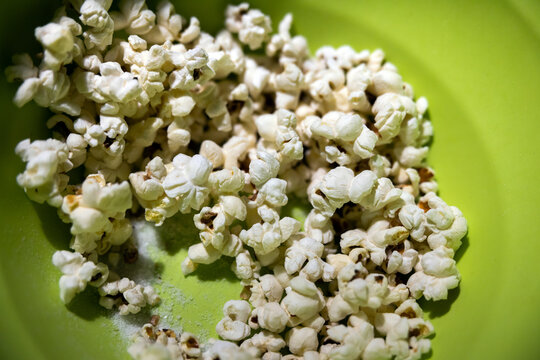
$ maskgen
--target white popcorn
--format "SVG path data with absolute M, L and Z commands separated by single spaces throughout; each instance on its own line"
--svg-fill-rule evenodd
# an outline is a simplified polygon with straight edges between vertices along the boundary
M 378 332 L 385 336 L 386 343 L 391 354 L 400 358 L 405 358 L 408 354 L 408 341 L 407 341 L 409 329 L 407 318 L 403 318 L 396 314 L 390 313 L 383 313 L 375 315 L 375 326 Z
M 198 243 L 189 247 L 188 252 L 188 257 L 186 257 L 182 265 L 182 269 L 185 276 L 191 272 L 195 269 L 195 264 L 210 264 L 216 261 L 222 254 L 211 245 L 204 246 L 202 243 Z M 184 271 L 186 270 L 193 270 L 191 271 Z
M 88 27 L 83 34 L 85 45 L 87 49 L 97 48 L 99 50 L 103 50 L 112 43 L 113 34 L 115 27 L 114 22 L 108 12 L 108 10 L 112 4 L 112 0 L 85 0 L 79 8 L 78 10 L 81 14 L 79 18 L 83 24 Z
M 227 302 L 224 306 L 223 310 L 225 317 L 216 325 L 216 331 L 220 337 L 226 340 L 238 341 L 243 339 L 249 335 L 251 331 L 250 327 L 246 324 L 251 310 L 249 304 L 244 301 L 236 301 L 232 300 Z
M 370 86 L 368 86 L 368 90 L 373 94 L 377 96 L 387 93 L 392 93 L 401 94 L 403 90 L 403 82 L 401 76 L 395 72 L 383 69 L 383 70 L 376 72 L 372 77 Z
M 163 359 L 167 358 L 172 359 L 181 359 L 185 355 L 190 356 L 190 354 L 200 354 L 200 350 L 197 347 L 198 352 L 193 352 L 191 348 L 184 350 L 184 345 L 174 332 L 173 330 L 168 329 L 159 330 L 153 325 L 150 323 L 144 325 L 141 329 L 135 336 L 134 343 L 127 349 L 132 358 L 139 360 L 152 358 Z M 185 334 L 191 339 L 194 339 L 189 343 L 198 346 L 197 341 L 189 333 L 182 333 L 181 338 L 185 338 Z
M 320 120 L 317 119 L 311 126 L 311 132 L 315 135 L 322 136 L 329 139 L 339 139 L 345 141 L 353 141 L 360 135 L 363 124 L 359 115 L 355 114 L 345 114 L 334 111 L 328 113 Z
M 307 327 L 295 327 L 288 332 L 286 338 L 287 343 L 290 351 L 294 354 L 298 355 L 302 355 L 308 351 L 313 351 L 317 349 L 318 345 L 317 333 L 314 329 Z
M 310 319 L 318 313 L 324 306 L 324 298 L 320 289 L 317 288 L 314 283 L 302 277 L 299 276 L 294 278 L 290 281 L 290 286 L 285 289 L 287 294 L 282 300 L 281 305 L 290 316 L 294 316 L 301 321 Z
M 416 116 L 416 107 L 413 101 L 408 97 L 393 93 L 385 93 L 377 98 L 373 106 L 372 110 L 375 115 L 375 125 L 381 138 L 380 140 L 383 144 L 388 142 L 399 133 L 401 124 L 406 115 Z
M 353 246 L 361 246 L 369 251 L 371 260 L 376 264 L 379 265 L 387 258 L 386 251 L 386 247 L 390 245 L 396 245 L 405 239 L 408 235 L 408 230 L 401 226 L 391 227 L 390 222 L 383 219 L 378 219 L 372 223 L 367 232 L 365 232 L 359 229 L 348 231 L 342 234 L 342 238 L 340 242 L 340 246 L 345 248 Z
M 234 343 L 226 341 L 215 341 L 203 354 L 203 360 L 254 360 L 255 358 L 249 353 L 243 350 Z
M 258 323 L 262 328 L 278 334 L 284 330 L 289 319 L 288 315 L 282 307 L 276 302 L 269 302 L 264 305 L 255 309 L 253 315 L 257 315 Z
M 244 172 L 235 167 L 229 169 L 225 169 L 214 172 L 211 173 L 209 177 L 209 183 L 215 193 L 222 194 L 236 194 L 244 188 L 245 184 L 245 179 L 246 177 Z
M 183 154 L 179 154 L 173 160 L 173 170 L 169 172 L 163 181 L 163 187 L 167 196 L 171 198 L 178 198 L 180 202 L 180 210 L 184 213 L 192 209 L 198 210 L 203 204 L 208 194 L 207 182 L 212 166 L 208 160 L 200 155 L 196 155 L 191 158 Z
M 269 253 L 278 247 L 300 229 L 300 223 L 292 218 L 286 217 L 274 223 L 263 222 L 263 224 L 257 223 L 247 230 L 242 230 L 239 236 L 244 243 L 254 249 L 256 254 L 264 255 Z
M 369 210 L 379 210 L 400 199 L 402 191 L 394 186 L 389 178 L 378 178 L 371 170 L 365 170 L 355 177 L 350 184 L 349 196 L 351 201 L 359 204 Z
M 304 223 L 304 228 L 306 232 L 307 236 L 323 244 L 327 244 L 333 241 L 335 233 L 332 223 L 330 220 L 330 218 L 321 213 L 316 210 L 311 210 L 306 219 Z
M 152 11 L 148 10 L 144 0 L 122 0 L 119 7 L 120 12 L 112 12 L 110 14 L 114 21 L 114 30 L 120 30 L 125 29 L 128 34 L 142 35 L 148 33 L 155 25 L 156 16 Z
M 208 55 L 205 50 L 199 47 L 189 50 L 181 55 L 177 65 L 183 67 L 179 69 L 171 72 L 168 79 L 171 89 L 191 90 L 199 84 L 204 83 L 215 75 L 214 71 L 208 66 Z
M 74 80 L 77 91 L 99 103 L 113 102 L 108 106 L 113 106 L 110 114 L 118 114 L 118 107 L 115 107 L 114 103 L 125 104 L 136 99 L 141 94 L 141 88 L 136 78 L 130 73 L 123 71 L 119 63 L 113 62 L 104 62 L 99 65 L 100 75 L 93 74 L 92 72 L 80 72 L 75 75 Z
M 440 246 L 447 246 L 455 251 L 461 246 L 461 240 L 467 231 L 467 223 L 459 209 L 449 206 L 441 199 L 433 193 L 429 193 L 420 200 L 428 205 L 429 209 L 425 214 L 427 225 L 432 232 L 427 239 L 431 248 L 434 249 Z
M 405 240 L 395 248 L 388 256 L 387 272 L 390 273 L 399 272 L 403 274 L 406 274 L 412 271 L 413 268 L 416 264 L 418 257 L 418 253 L 412 246 L 411 242 Z
M 200 154 L 208 159 L 212 164 L 212 168 L 218 168 L 222 166 L 224 162 L 224 156 L 222 148 L 214 142 L 210 140 L 204 140 L 201 145 Z
M 65 71 L 66 70 L 56 71 L 46 69 L 40 71 L 38 77 L 26 78 L 17 91 L 13 101 L 19 107 L 21 107 L 28 102 L 33 100 L 39 105 L 43 107 L 54 107 L 65 98 L 69 91 L 71 82 Z
M 249 149 L 253 147 L 256 141 L 256 137 L 251 133 L 247 131 L 244 127 L 236 125 L 232 132 L 236 130 L 237 134 L 231 137 L 223 146 L 223 151 L 225 159 L 224 168 L 228 169 L 239 166 L 239 161 L 243 160 L 247 154 Z
M 8 81 L 11 82 L 15 80 L 24 80 L 37 77 L 39 73 L 39 69 L 34 66 L 32 58 L 27 54 L 18 54 L 13 56 L 12 61 L 13 61 L 13 65 L 6 67 L 5 74 Z
M 16 154 L 20 156 L 23 161 L 27 162 L 25 171 L 17 176 L 17 183 L 24 188 L 28 196 L 33 200 L 37 202 L 42 203 L 46 201 L 53 206 L 58 207 L 61 205 L 62 199 L 61 193 L 67 185 L 68 177 L 59 173 L 69 171 L 73 165 L 68 159 L 69 154 L 67 145 L 66 144 L 54 139 L 31 141 L 27 139 L 20 142 L 15 149 Z
M 281 300 L 283 292 L 283 288 L 279 282 L 277 281 L 276 277 L 270 274 L 266 274 L 259 278 L 261 288 L 265 296 L 268 301 L 273 302 Z
M 362 360 L 368 360 L 387 359 L 391 358 L 392 355 L 389 348 L 385 342 L 385 340 L 381 338 L 375 338 L 370 341 L 366 347 L 362 356 Z
M 259 187 L 265 184 L 269 180 L 276 177 L 278 173 L 280 164 L 278 160 L 271 154 L 266 152 L 258 152 L 258 159 L 253 160 L 250 162 L 249 169 L 250 180 L 255 186 Z
M 295 114 L 287 110 L 281 109 L 272 114 L 267 114 L 257 117 L 255 121 L 259 135 L 265 140 L 264 144 L 279 153 L 281 159 L 298 160 L 303 159 L 303 147 L 298 134 L 295 129 L 297 122 Z
M 266 39 L 271 31 L 271 23 L 270 18 L 257 9 L 249 9 L 249 5 L 247 3 L 243 3 L 237 6 L 228 6 L 226 14 L 226 25 L 228 30 L 233 33 L 238 33 L 239 40 L 243 43 L 249 46 L 251 50 L 259 48 Z
M 360 318 L 356 318 L 353 320 L 349 320 L 349 326 L 337 325 L 327 330 L 328 337 L 334 341 L 341 343 L 329 352 L 329 359 L 342 360 L 359 358 L 368 344 L 373 338 L 373 326 L 368 322 Z
M 302 238 L 302 239 L 294 241 L 292 245 L 286 250 L 284 264 L 287 273 L 291 275 L 299 272 L 311 281 L 315 281 L 321 278 L 325 281 L 329 281 L 335 277 L 335 269 L 320 258 L 323 256 L 324 247 L 321 243 L 313 239 L 306 237 Z
M 111 309 L 116 306 L 118 308 L 120 315 L 134 314 L 139 312 L 141 308 L 148 305 L 153 306 L 157 304 L 160 300 L 159 296 L 155 292 L 151 286 L 146 286 L 138 285 L 133 281 L 127 278 L 123 278 L 119 280 L 105 283 L 99 287 L 100 299 L 100 305 L 108 309 Z
M 264 202 L 268 204 L 273 207 L 280 207 L 286 205 L 288 201 L 288 198 L 286 194 L 286 190 L 287 182 L 284 180 L 276 178 L 272 178 L 267 181 L 260 189 L 257 195 L 258 195 L 256 202 L 260 204 Z
M 45 50 L 43 58 L 42 65 L 45 69 L 50 69 L 56 71 L 60 69 L 61 65 L 66 64 L 71 62 L 74 54 L 76 45 L 76 36 L 81 35 L 81 26 L 72 19 L 62 16 L 55 21 L 35 29 L 35 37 L 41 44 Z
M 230 317 L 235 320 L 246 323 L 250 315 L 251 309 L 248 302 L 239 300 L 230 300 L 225 303 L 223 307 L 223 311 L 224 315 Z
M 64 275 L 60 279 L 59 283 L 60 291 L 60 299 L 66 304 L 70 302 L 76 294 L 82 292 L 89 283 L 94 286 L 99 286 L 106 281 L 109 273 L 107 266 L 102 263 L 95 264 L 94 262 L 88 261 L 80 254 L 67 251 L 55 251 L 52 261 L 55 266 L 61 270 Z
M 426 234 L 425 236 L 427 226 L 425 217 L 425 213 L 422 209 L 415 205 L 409 204 L 403 206 L 399 213 L 399 218 L 404 227 L 408 229 L 411 237 L 415 240 L 420 242 L 426 240 Z
M 440 300 L 447 298 L 448 290 L 452 289 L 458 286 L 460 278 L 459 272 L 456 267 L 456 263 L 452 258 L 454 253 L 451 249 L 441 246 L 432 251 L 426 253 L 422 255 L 419 263 L 421 268 L 411 275 L 407 283 L 412 295 L 417 298 L 423 295 L 426 299 Z
M 152 27 L 150 31 L 142 35 L 146 40 L 152 43 L 163 43 L 167 41 L 172 41 L 178 39 L 182 26 L 182 19 L 180 15 L 176 14 L 173 4 L 167 1 L 163 1 L 158 4 L 156 11 L 156 25 Z
M 121 221 L 125 215 L 125 211 L 132 206 L 132 197 L 129 184 L 125 182 L 118 184 L 107 184 L 102 175 L 89 175 L 84 182 L 81 189 L 82 195 L 68 195 L 63 199 L 62 210 L 69 218 L 72 223 L 71 232 L 74 236 L 71 246 L 74 250 L 83 253 L 93 251 L 98 245 L 97 240 L 101 241 L 101 245 L 105 250 L 112 245 L 119 245 L 126 241 L 131 235 L 131 225 L 127 222 Z
M 309 191 L 309 199 L 314 208 L 326 216 L 330 216 L 334 213 L 335 209 L 342 207 L 347 202 L 351 200 L 349 194 L 354 175 L 352 170 L 343 166 L 341 166 L 329 171 L 316 186 L 312 187 Z
M 244 81 L 248 89 L 250 94 L 254 98 L 258 98 L 267 85 L 270 78 L 270 71 L 263 67 L 256 64 L 252 59 L 252 61 L 246 60 L 246 69 L 244 75 Z
M 248 251 L 243 251 L 238 254 L 235 259 L 231 266 L 232 270 L 239 279 L 249 279 L 253 278 L 260 268 L 260 265 L 254 261 Z
M 228 195 L 223 195 L 219 197 L 218 204 L 213 207 L 211 211 L 215 213 L 208 214 L 209 218 L 216 217 L 212 221 L 212 228 L 217 231 L 221 231 L 225 229 L 226 226 L 231 225 L 234 219 L 244 221 L 246 217 L 247 211 L 245 205 L 239 197 Z M 208 220 L 203 222 L 207 225 Z M 195 219 L 196 224 L 199 220 Z M 217 216 L 213 215 L 217 213 Z
M 244 341 L 241 345 L 241 349 L 242 349 L 248 352 L 253 356 L 259 359 L 264 352 L 263 359 L 272 359 L 277 358 L 274 356 L 280 356 L 276 359 L 281 359 L 281 354 L 277 353 L 284 347 L 285 347 L 286 343 L 280 336 L 274 333 L 265 330 L 256 334 L 252 337 Z

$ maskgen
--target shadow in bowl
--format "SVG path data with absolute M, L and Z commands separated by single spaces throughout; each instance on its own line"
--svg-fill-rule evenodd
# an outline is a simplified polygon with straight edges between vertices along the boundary
M 446 300 L 438 301 L 429 301 L 423 298 L 418 301 L 422 309 L 429 314 L 429 318 L 432 319 L 440 317 L 444 315 L 450 311 L 452 305 L 458 298 L 461 290 L 460 289 L 461 286 L 460 286 L 448 292 L 448 297 Z
M 106 316 L 108 315 L 109 311 L 102 307 L 97 305 L 99 301 L 99 295 L 97 289 L 93 287 L 88 287 L 85 291 L 81 293 L 76 295 L 75 297 L 66 307 L 70 312 L 83 319 L 89 321 L 93 320 L 99 317 Z
M 48 241 L 58 250 L 63 250 L 68 249 L 71 237 L 70 225 L 65 223 L 60 220 L 55 209 L 46 204 L 39 204 L 31 201 L 31 203 L 40 221 L 43 232 Z
M 238 283 L 238 279 L 231 269 L 231 265 L 233 262 L 233 258 L 229 257 L 223 257 L 218 260 L 210 265 L 199 265 L 195 272 L 191 276 L 196 276 L 199 280 L 204 281 L 225 280 L 230 283 Z
M 199 232 L 196 228 L 193 222 L 193 217 L 194 213 L 188 214 L 178 214 L 166 220 L 163 225 L 155 228 L 157 235 L 158 247 L 166 252 L 170 256 L 175 255 L 182 250 L 186 251 L 190 246 L 195 244 L 200 243 Z M 237 283 L 238 281 L 236 277 L 230 268 L 234 258 L 226 257 L 222 257 L 210 265 L 200 264 L 191 276 L 195 276 L 201 281 L 225 280 L 231 283 Z
M 470 246 L 468 232 L 461 241 L 462 241 L 462 244 L 455 254 L 454 259 L 458 264 L 460 260 Z
M 193 223 L 193 214 L 178 214 L 164 221 L 163 225 L 155 228 L 158 235 L 158 246 L 170 255 L 174 255 L 183 249 L 188 249 L 190 246 L 200 242 L 198 232 Z

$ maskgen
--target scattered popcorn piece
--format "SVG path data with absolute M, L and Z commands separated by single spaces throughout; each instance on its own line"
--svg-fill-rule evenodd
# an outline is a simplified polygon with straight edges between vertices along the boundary
M 101 297 L 99 301 L 100 305 L 108 309 L 112 309 L 114 306 L 118 308 L 120 315 L 136 314 L 144 307 L 148 305 L 153 306 L 158 304 L 160 299 L 151 286 L 142 286 L 127 278 L 123 278 L 116 281 L 108 282 L 100 286 L 98 290 Z
M 67 304 L 73 299 L 76 294 L 82 292 L 86 287 L 88 283 L 97 287 L 104 283 L 107 279 L 109 273 L 109 269 L 105 264 L 101 263 L 96 264 L 92 261 L 88 261 L 79 253 L 74 253 L 67 251 L 58 251 L 54 253 L 52 261 L 55 266 L 61 270 L 64 275 L 60 279 L 59 283 L 60 291 L 60 297 L 63 302 Z

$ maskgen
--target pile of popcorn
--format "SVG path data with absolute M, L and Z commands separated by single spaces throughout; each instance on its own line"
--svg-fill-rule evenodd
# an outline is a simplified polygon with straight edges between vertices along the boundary
M 417 98 L 381 50 L 356 52 L 350 46 L 320 48 L 311 58 L 305 37 L 290 35 L 292 15 L 286 15 L 273 34 L 270 17 L 244 3 L 226 8 L 226 29 L 213 36 L 201 31 L 198 18 L 183 19 L 168 1 L 161 2 L 154 12 L 141 0 L 71 0 L 57 12 L 52 22 L 35 30 L 35 36 L 43 47 L 38 66 L 28 54 L 14 56 L 14 65 L 5 70 L 9 80 L 22 80 L 13 102 L 20 107 L 32 100 L 53 113 L 46 125 L 53 133 L 52 139 L 19 142 L 15 151 L 26 163 L 26 170 L 16 178 L 30 199 L 56 207 L 61 220 L 71 224 L 71 251 L 56 251 L 52 261 L 62 272 L 59 295 L 66 304 L 89 285 L 98 288 L 101 305 L 127 316 L 160 302 L 152 286 L 144 286 L 116 273 L 121 264 L 136 262 L 130 218 L 142 214 L 157 227 L 176 213 L 192 214 L 201 241 L 191 247 L 181 269 L 186 275 L 225 256 L 234 258 L 232 269 L 244 287 L 241 299 L 228 301 L 216 329 L 221 339 L 202 346 L 191 334 L 158 328 L 156 322 L 144 325 L 129 352 L 136 359 L 375 359 L 418 359 L 430 349 L 432 329 L 416 299 L 445 300 L 449 289 L 457 288 L 460 277 L 453 257 L 468 229 L 462 213 L 439 198 L 433 170 L 425 164 L 433 128 L 426 116 L 427 100 Z M 304 223 L 279 214 L 291 196 L 307 199 L 312 208 Z M 69 178 L 78 167 L 86 176 L 81 185 Z

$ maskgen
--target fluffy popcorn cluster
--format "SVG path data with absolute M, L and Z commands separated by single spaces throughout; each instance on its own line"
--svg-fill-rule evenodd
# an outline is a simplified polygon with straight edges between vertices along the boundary
M 357 52 L 349 46 L 320 48 L 311 58 L 305 37 L 291 35 L 292 15 L 285 15 L 275 34 L 269 17 L 245 3 L 226 8 L 226 29 L 213 36 L 202 31 L 198 19 L 179 16 L 170 2 L 162 1 L 154 12 L 141 0 L 71 0 L 57 12 L 52 22 L 35 30 L 44 52 L 37 67 L 29 55 L 16 55 L 6 73 L 8 79 L 22 81 L 13 101 L 20 107 L 31 100 L 53 112 L 46 125 L 52 130 L 53 139 L 20 142 L 15 149 L 27 167 L 16 179 L 31 199 L 54 206 L 63 220 L 71 224 L 71 250 L 55 252 L 52 263 L 61 270 L 60 297 L 66 304 L 89 285 L 98 287 L 101 305 L 127 315 L 158 303 L 159 298 L 151 286 L 143 286 L 115 273 L 119 252 L 124 252 L 123 262 L 135 262 L 130 217 L 143 212 L 146 220 L 158 226 L 176 213 L 192 214 L 201 242 L 191 246 L 181 268 L 186 275 L 225 256 L 233 258 L 232 269 L 244 287 L 240 300 L 228 300 L 216 330 L 222 340 L 214 340 L 203 349 L 192 334 L 157 328 L 155 321 L 142 327 L 128 353 L 135 359 L 366 359 L 420 359 L 430 348 L 429 337 L 433 332 L 416 299 L 446 300 L 449 290 L 458 286 L 460 276 L 453 258 L 468 227 L 461 212 L 438 197 L 434 171 L 425 164 L 433 126 L 427 116 L 427 99 L 415 95 L 381 50 Z M 291 196 L 305 199 L 312 207 L 304 223 L 280 214 Z M 80 185 L 69 181 L 78 167 L 86 177 Z

